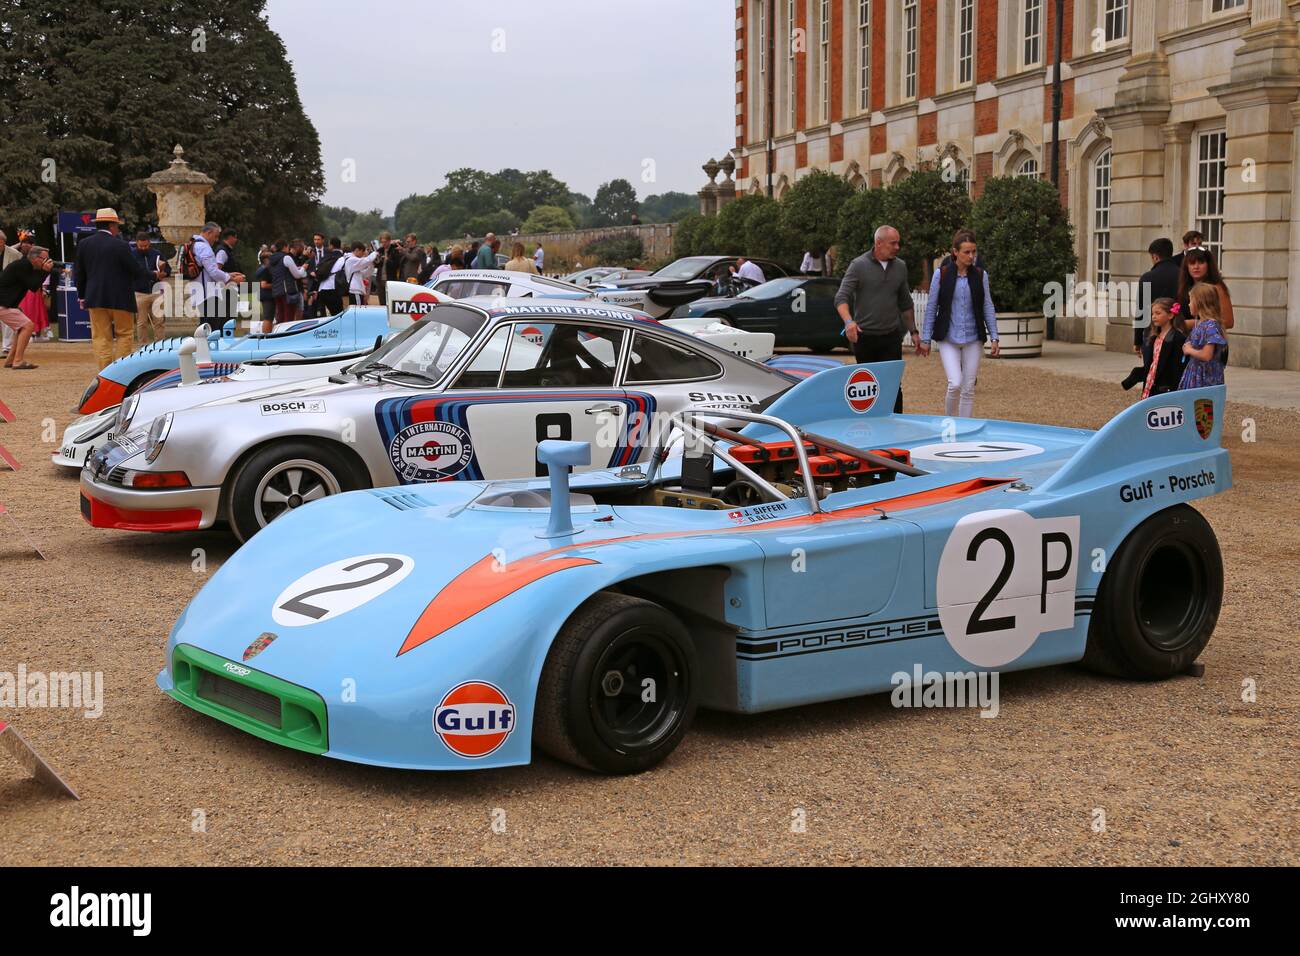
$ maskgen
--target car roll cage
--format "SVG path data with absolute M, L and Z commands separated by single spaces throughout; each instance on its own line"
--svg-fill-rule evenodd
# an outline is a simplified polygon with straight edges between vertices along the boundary
M 823 513 L 805 443 L 810 442 L 857 457 L 877 466 L 911 477 L 926 476 L 929 472 L 817 434 L 805 431 L 780 418 L 753 412 L 731 409 L 688 408 L 672 415 L 650 458 L 647 474 L 638 487 L 648 488 L 653 485 L 668 454 L 669 440 L 675 427 L 680 429 L 685 439 L 701 442 L 707 452 L 718 457 L 775 501 L 787 501 L 790 497 L 719 446 L 722 441 L 733 445 L 748 444 L 752 439 L 702 419 L 717 418 L 765 424 L 784 432 L 790 438 L 802 473 L 811 510 L 815 513 Z

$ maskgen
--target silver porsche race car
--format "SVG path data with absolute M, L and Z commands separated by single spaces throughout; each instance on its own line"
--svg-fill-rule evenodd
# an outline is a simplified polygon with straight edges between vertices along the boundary
M 363 350 L 325 356 L 278 355 L 239 363 L 215 362 L 208 348 L 208 325 L 197 327 L 190 350 L 182 345 L 176 352 L 179 368 L 160 374 L 119 404 L 75 419 L 66 428 L 57 451 L 50 456 L 53 465 L 80 470 L 112 433 L 124 433 L 131 422 L 148 423 L 160 415 L 220 399 L 278 391 L 285 382 L 313 379 L 323 380 L 348 368 L 379 345 L 382 338 Z M 663 323 L 756 362 L 765 362 L 773 356 L 774 334 L 744 331 L 708 318 L 667 319 Z M 421 317 L 432 301 L 451 302 L 452 296 L 411 283 L 395 283 L 388 289 L 389 328 L 402 330 Z
M 129 530 L 197 530 L 225 521 L 242 541 L 288 510 L 344 490 L 454 479 L 529 477 L 546 473 L 536 457 L 536 443 L 548 438 L 588 442 L 596 449 L 590 468 L 635 467 L 653 441 L 656 423 L 686 407 L 746 409 L 788 389 L 811 370 L 800 365 L 789 372 L 758 364 L 636 313 L 589 300 L 569 303 L 531 299 L 474 299 L 452 303 L 420 302 L 417 294 L 409 307 L 422 306 L 422 319 L 340 374 L 219 398 L 155 415 L 141 413 L 149 395 L 81 471 L 81 513 L 93 526 Z

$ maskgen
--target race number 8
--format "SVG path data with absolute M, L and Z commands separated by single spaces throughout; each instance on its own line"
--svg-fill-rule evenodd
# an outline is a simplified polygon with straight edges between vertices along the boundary
M 1031 648 L 1041 633 L 1073 627 L 1079 527 L 1079 517 L 1036 519 L 1021 511 L 999 510 L 967 515 L 953 528 L 940 559 L 937 588 L 940 621 L 949 644 L 967 661 L 982 667 L 999 667 L 1014 661 Z

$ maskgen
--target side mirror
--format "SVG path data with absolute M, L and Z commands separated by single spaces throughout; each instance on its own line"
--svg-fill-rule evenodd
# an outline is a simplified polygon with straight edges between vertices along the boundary
M 195 358 L 197 362 L 205 364 L 212 364 L 212 358 L 209 345 L 209 338 L 211 334 L 210 324 L 204 323 L 195 328 L 194 339 L 196 345 Z
M 236 329 L 236 322 L 234 319 L 230 319 L 222 326 L 222 337 L 234 337 Z
M 544 440 L 537 445 L 537 459 L 547 467 L 549 472 L 551 505 L 549 521 L 546 531 L 538 536 L 546 538 L 569 536 L 578 533 L 572 522 L 569 498 L 569 472 L 573 466 L 591 464 L 591 443 L 555 440 Z
M 197 370 L 195 355 L 197 348 L 195 338 L 185 338 L 179 349 L 179 361 L 181 377 L 180 386 L 198 385 L 201 379 Z

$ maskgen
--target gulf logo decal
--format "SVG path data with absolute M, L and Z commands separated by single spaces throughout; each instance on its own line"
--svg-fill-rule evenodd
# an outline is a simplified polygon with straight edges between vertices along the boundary
M 876 378 L 870 370 L 864 368 L 855 371 L 847 378 L 845 386 L 845 396 L 847 404 L 856 413 L 863 414 L 870 410 L 875 403 L 879 395 L 880 387 Z
M 521 330 L 520 335 L 526 340 L 535 345 L 542 346 L 544 339 L 543 333 L 538 328 L 530 325 Z
M 468 681 L 457 686 L 446 694 L 434 712 L 433 725 L 435 731 L 448 749 L 462 757 L 481 758 L 493 752 L 505 742 L 515 725 L 515 708 L 505 693 L 494 685 L 483 681 Z

